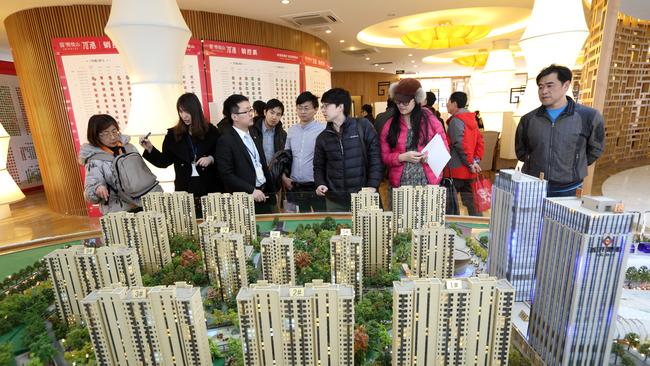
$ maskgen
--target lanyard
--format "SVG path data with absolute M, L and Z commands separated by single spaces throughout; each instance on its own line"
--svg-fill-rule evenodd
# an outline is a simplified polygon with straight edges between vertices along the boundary
M 191 136 L 190 136 L 188 132 L 187 136 L 188 142 L 191 149 L 192 157 L 191 155 L 192 161 L 193 162 L 197 161 L 196 160 L 197 155 L 198 151 L 197 147 L 193 144 Z
M 245 144 L 244 142 L 245 147 L 250 155 L 251 155 L 254 161 L 253 162 L 253 163 L 257 163 L 259 159 L 258 156 L 256 147 L 254 142 L 250 136 L 251 135 L 245 135 L 244 140 L 246 140 Z M 248 141 L 252 142 L 253 144 L 253 150 L 252 152 L 248 145 Z

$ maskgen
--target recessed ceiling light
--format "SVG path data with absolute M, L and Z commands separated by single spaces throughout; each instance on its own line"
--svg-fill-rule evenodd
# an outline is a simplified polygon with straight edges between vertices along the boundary
M 338 43 L 343 43 L 346 41 L 342 39 L 338 41 L 340 42 Z
M 370 60 L 370 57 L 365 57 L 365 60 Z
M 380 70 L 384 70 L 383 66 L 381 69 L 380 67 Z
M 333 66 L 330 66 L 329 69 L 332 70 L 333 68 Z
M 289 4 L 290 2 L 290 0 L 282 0 L 281 3 L 285 5 Z
M 414 55 L 410 53 L 409 52 L 408 57 L 412 57 Z
M 325 29 L 325 33 L 329 34 L 333 32 L 332 31 L 331 29 L 327 29 L 326 31 Z
M 415 60 L 411 60 L 411 63 L 415 63 Z
M 379 64 L 375 63 L 374 65 L 375 67 L 379 66 Z

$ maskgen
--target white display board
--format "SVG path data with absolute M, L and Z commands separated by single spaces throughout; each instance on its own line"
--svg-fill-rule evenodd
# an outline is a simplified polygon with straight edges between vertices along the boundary
M 208 94 L 210 102 L 217 106 L 222 106 L 225 99 L 232 94 L 242 94 L 250 99 L 251 104 L 257 100 L 267 101 L 273 98 L 280 100 L 284 105 L 285 109 L 282 121 L 285 129 L 298 122 L 295 100 L 301 91 L 301 56 L 297 53 L 288 51 L 257 46 L 237 44 L 222 42 L 204 41 L 204 52 L 208 77 Z M 211 110 L 211 115 L 219 119 L 223 118 L 222 108 L 215 108 Z
M 52 39 L 59 75 L 66 100 L 66 104 L 77 151 L 82 143 L 86 142 L 87 121 L 93 114 L 109 114 L 117 120 L 122 130 L 126 127 L 130 105 L 130 82 L 124 66 L 116 49 L 108 37 L 85 37 L 70 39 Z M 188 44 L 183 67 L 183 83 L 185 91 L 195 93 L 202 102 L 207 112 L 207 91 L 205 87 L 205 81 L 200 41 L 192 40 Z
M 327 90 L 331 89 L 331 80 L 330 65 L 326 60 L 311 56 L 303 55 L 305 82 L 305 90 L 310 92 L 320 98 Z M 315 115 L 316 120 L 325 121 L 324 116 L 320 112 Z

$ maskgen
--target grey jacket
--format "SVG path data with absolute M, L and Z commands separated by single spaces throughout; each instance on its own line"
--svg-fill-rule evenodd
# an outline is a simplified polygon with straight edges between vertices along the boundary
M 128 201 L 121 198 L 114 189 L 117 189 L 117 178 L 113 168 L 113 155 L 103 150 L 99 147 L 86 143 L 81 146 L 79 156 L 79 160 L 80 164 L 85 165 L 86 173 L 84 188 L 84 195 L 87 200 L 92 203 L 99 203 L 102 214 L 113 212 L 124 211 L 141 206 L 140 200 Z M 95 194 L 95 189 L 101 185 L 106 186 L 109 192 L 109 201 L 105 202 Z M 137 152 L 136 147 L 129 143 L 130 137 L 121 134 L 121 141 L 127 153 L 132 152 Z M 158 186 L 151 191 L 162 191 L 162 187 Z
M 581 182 L 587 174 L 587 167 L 595 162 L 603 154 L 605 133 L 603 117 L 597 110 L 575 103 L 571 98 L 567 97 L 568 104 L 566 108 L 558 117 L 554 125 L 551 121 L 544 106 L 530 112 L 522 117 L 516 131 L 515 144 L 517 159 L 524 162 L 522 172 L 534 176 L 539 176 L 540 172 L 545 172 L 545 177 L 550 183 L 558 186 Z

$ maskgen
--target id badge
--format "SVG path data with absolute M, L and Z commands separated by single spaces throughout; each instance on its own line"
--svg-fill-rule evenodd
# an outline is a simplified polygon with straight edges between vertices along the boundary
M 194 161 L 191 165 L 192 169 L 192 173 L 191 175 L 192 177 L 196 177 L 200 175 L 199 174 L 196 168 L 196 164 Z

